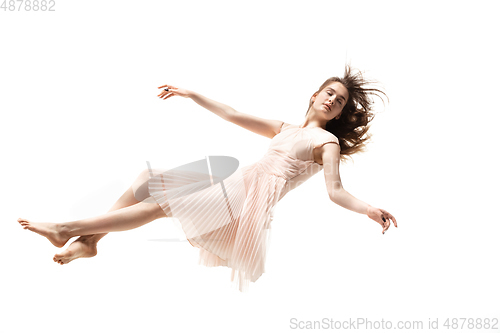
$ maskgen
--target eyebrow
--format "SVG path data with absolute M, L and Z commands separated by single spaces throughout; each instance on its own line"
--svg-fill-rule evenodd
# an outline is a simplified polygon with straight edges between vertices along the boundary
M 345 103 L 346 99 L 344 96 L 340 95 L 337 95 L 344 100 Z M 327 89 L 334 90 L 332 91 L 336 92 L 335 89 L 331 88 L 332 87 L 327 87 Z

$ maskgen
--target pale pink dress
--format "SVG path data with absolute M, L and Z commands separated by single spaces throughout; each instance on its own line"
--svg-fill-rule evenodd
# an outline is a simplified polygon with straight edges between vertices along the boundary
M 266 254 L 269 241 L 269 232 L 275 206 L 289 191 L 295 188 L 321 170 L 323 166 L 314 162 L 313 149 L 328 143 L 338 144 L 338 140 L 334 135 L 319 127 L 309 128 L 283 123 L 280 133 L 272 138 L 268 150 L 260 161 L 239 169 L 223 181 L 223 187 L 220 183 L 207 187 L 207 182 L 212 182 L 216 177 L 212 176 L 212 181 L 205 175 L 186 172 L 176 174 L 174 179 L 165 180 L 165 174 L 158 173 L 149 180 L 149 193 L 166 212 L 168 216 L 178 220 L 189 242 L 194 246 L 200 248 L 200 264 L 211 267 L 218 266 L 226 266 L 232 269 L 231 280 L 236 283 L 240 291 L 248 290 L 250 282 L 255 282 L 265 271 Z M 203 190 L 193 191 L 198 187 Z

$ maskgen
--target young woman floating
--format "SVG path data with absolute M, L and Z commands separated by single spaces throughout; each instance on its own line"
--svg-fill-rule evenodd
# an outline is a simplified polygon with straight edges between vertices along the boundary
M 54 256 L 53 260 L 61 265 L 78 258 L 95 256 L 97 252 L 97 242 L 108 233 L 133 229 L 163 217 L 173 217 L 179 221 L 188 241 L 194 246 L 200 248 L 200 263 L 207 266 L 226 266 L 232 269 L 231 281 L 235 281 L 241 291 L 247 290 L 250 282 L 255 282 L 264 272 L 270 225 L 275 205 L 287 193 L 323 169 L 329 198 L 335 203 L 347 209 L 367 216 L 381 225 L 384 234 L 392 222 L 397 227 L 396 219 L 386 210 L 374 207 L 354 197 L 343 188 L 339 173 L 339 162 L 364 148 L 368 135 L 369 122 L 373 119 L 371 95 L 385 94 L 378 89 L 366 87 L 370 83 L 346 65 L 344 78 L 332 77 L 325 81 L 311 97 L 304 122 L 297 126 L 282 121 L 265 119 L 239 112 L 228 106 L 209 99 L 195 92 L 169 85 L 159 87 L 162 91 L 158 96 L 164 100 L 176 95 L 189 98 L 224 119 L 251 131 L 271 139 L 269 149 L 260 161 L 242 168 L 216 185 L 206 186 L 209 180 L 214 185 L 215 174 L 208 180 L 195 172 L 183 171 L 152 174 L 151 170 L 144 170 L 132 185 L 104 215 L 75 221 L 62 223 L 34 222 L 21 218 L 17 220 L 24 228 L 45 236 L 55 247 L 63 247 L 71 237 L 80 236 L 64 251 Z

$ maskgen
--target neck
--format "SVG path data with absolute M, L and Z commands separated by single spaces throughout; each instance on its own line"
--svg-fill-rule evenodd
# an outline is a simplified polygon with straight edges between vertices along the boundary
M 326 125 L 327 121 L 323 119 L 318 119 L 315 115 L 313 110 L 312 109 L 307 113 L 305 121 L 300 125 L 301 128 L 308 127 L 319 127 L 323 129 L 326 129 Z

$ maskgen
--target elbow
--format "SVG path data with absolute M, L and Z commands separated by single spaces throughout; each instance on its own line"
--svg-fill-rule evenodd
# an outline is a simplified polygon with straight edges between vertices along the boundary
M 337 193 L 330 193 L 329 196 L 330 200 L 335 203 L 336 203 L 338 197 Z
M 237 111 L 230 107 L 227 107 L 222 110 L 223 111 L 221 115 L 222 118 L 227 121 L 232 122 L 232 120 L 234 117 Z
M 331 189 L 329 192 L 329 197 L 332 202 L 337 203 L 340 197 L 342 197 L 342 195 L 344 191 L 344 190 L 341 186 Z

